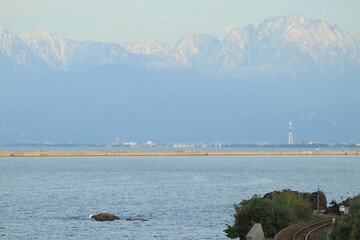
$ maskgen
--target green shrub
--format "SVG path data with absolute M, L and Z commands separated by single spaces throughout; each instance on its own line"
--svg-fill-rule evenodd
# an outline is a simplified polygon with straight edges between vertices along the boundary
M 233 226 L 228 225 L 228 227 L 225 232 L 229 238 L 239 238 L 244 239 L 254 223 L 261 223 L 265 236 L 270 237 L 274 236 L 275 233 L 293 223 L 311 218 L 311 203 L 300 195 L 292 192 L 285 192 L 280 194 L 280 196 L 271 200 L 267 198 L 262 198 L 255 194 L 251 199 L 242 201 L 239 205 L 235 204 L 234 207 L 236 212 L 234 216 L 235 218 L 235 222 Z
M 345 239 L 350 240 L 359 240 L 360 238 L 360 195 L 359 195 L 351 206 L 350 209 L 350 214 L 343 219 L 343 221 L 339 222 L 336 226 L 332 231 L 330 235 L 330 239 L 333 240 L 341 240 Z

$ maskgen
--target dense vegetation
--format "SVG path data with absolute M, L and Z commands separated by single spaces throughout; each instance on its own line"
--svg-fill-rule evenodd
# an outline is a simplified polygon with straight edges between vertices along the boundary
M 330 239 L 333 240 L 341 240 L 345 239 L 350 240 L 359 240 L 360 238 L 360 195 L 359 195 L 351 206 L 350 209 L 350 214 L 344 218 L 344 220 L 340 222 L 336 226 L 332 231 L 330 235 Z
M 299 194 L 291 192 L 284 192 L 274 199 L 262 198 L 256 194 L 251 199 L 242 201 L 239 205 L 235 204 L 234 207 L 236 212 L 234 216 L 235 218 L 235 222 L 233 226 L 228 225 L 228 227 L 225 232 L 229 238 L 235 238 L 239 237 L 244 240 L 246 235 L 249 231 L 254 223 L 261 223 L 264 233 L 266 237 L 272 237 L 280 230 L 292 224 L 303 220 L 307 220 L 311 218 L 311 205 L 310 201 L 305 199 Z

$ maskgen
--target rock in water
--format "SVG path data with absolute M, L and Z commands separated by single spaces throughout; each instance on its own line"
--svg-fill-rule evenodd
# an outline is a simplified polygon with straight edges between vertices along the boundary
M 113 214 L 107 213 L 101 213 L 97 215 L 92 215 L 91 218 L 97 221 L 111 221 L 117 220 L 121 219 L 117 216 Z

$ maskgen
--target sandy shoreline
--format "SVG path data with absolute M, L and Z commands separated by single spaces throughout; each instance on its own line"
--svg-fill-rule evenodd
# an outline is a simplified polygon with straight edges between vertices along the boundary
M 97 156 L 233 156 L 237 155 L 241 156 L 256 155 L 360 155 L 360 150 L 353 150 L 349 151 L 277 151 L 255 152 L 223 152 L 201 151 L 188 151 L 166 152 L 152 152 L 130 151 L 67 151 L 0 151 L 0 157 L 58 157 Z

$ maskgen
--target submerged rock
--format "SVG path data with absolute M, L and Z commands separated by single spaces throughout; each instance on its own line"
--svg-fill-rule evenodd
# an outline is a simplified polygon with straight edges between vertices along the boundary
M 117 220 L 121 219 L 117 216 L 113 214 L 107 213 L 101 213 L 97 215 L 92 215 L 91 218 L 97 221 L 111 221 Z
M 146 219 L 138 218 L 130 219 L 132 218 L 128 218 L 124 220 L 131 221 L 149 221 Z

